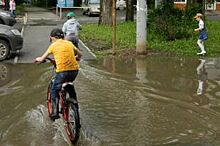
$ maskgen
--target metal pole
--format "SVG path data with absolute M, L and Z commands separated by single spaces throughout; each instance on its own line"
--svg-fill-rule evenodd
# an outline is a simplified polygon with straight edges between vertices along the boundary
M 146 44 L 147 32 L 146 34 L 147 26 L 147 1 L 145 0 L 137 0 L 137 13 L 136 30 L 136 52 L 139 54 L 141 54 L 145 52 L 146 50 Z
M 116 38 L 116 4 L 115 0 L 112 0 L 112 54 L 115 55 L 116 54 L 115 50 Z

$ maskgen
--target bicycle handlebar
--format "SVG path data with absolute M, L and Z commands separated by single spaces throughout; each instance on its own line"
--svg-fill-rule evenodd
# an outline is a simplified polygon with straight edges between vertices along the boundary
M 52 58 L 47 57 L 45 60 L 45 63 L 47 59 L 51 64 L 53 64 L 53 65 L 56 69 L 56 63 L 54 59 Z
M 52 64 L 53 64 L 56 69 L 56 63 L 54 59 L 52 58 L 47 57 L 46 59 L 41 62 L 39 62 L 35 60 L 35 63 L 40 63 L 38 64 L 45 63 L 48 61 Z
M 52 63 L 56 62 L 54 60 L 54 59 L 48 57 L 44 60 L 47 60 L 51 62 Z

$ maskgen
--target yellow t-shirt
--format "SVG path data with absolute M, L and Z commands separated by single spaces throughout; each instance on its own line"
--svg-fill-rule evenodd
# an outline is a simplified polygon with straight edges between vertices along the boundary
M 78 50 L 77 49 L 72 43 L 72 42 L 66 40 L 60 39 L 50 45 L 47 51 L 48 53 L 53 55 L 56 63 L 56 72 L 60 72 L 74 70 L 78 70 L 79 68 L 78 64 L 75 57 L 74 50 Z

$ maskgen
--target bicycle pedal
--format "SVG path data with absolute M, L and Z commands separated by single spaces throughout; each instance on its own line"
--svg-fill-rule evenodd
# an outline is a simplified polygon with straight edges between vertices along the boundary
M 58 115 L 51 115 L 50 117 L 52 121 L 56 121 L 55 120 L 60 118 L 60 116 Z

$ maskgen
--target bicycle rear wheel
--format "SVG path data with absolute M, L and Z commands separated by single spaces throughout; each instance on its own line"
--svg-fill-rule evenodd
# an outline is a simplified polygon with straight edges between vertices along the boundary
M 65 118 L 64 119 L 66 123 L 65 125 L 65 129 L 70 140 L 73 144 L 76 144 L 77 140 L 78 141 L 80 134 L 80 123 L 79 112 L 77 107 L 76 104 L 72 103 L 73 102 L 68 102 L 66 106 L 67 106 L 65 110 L 64 111 L 65 116 L 64 116 Z

